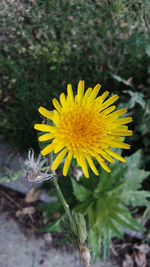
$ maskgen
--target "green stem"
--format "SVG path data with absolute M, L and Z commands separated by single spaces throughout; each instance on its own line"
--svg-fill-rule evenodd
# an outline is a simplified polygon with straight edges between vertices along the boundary
M 66 213 L 66 214 L 70 214 L 70 211 L 69 206 L 66 201 L 62 193 L 58 184 L 57 179 L 54 175 L 53 177 L 53 180 L 57 193 L 62 204 Z
M 66 214 L 70 214 L 70 211 L 69 206 L 66 201 L 62 193 L 58 183 L 57 180 L 56 176 L 53 176 L 53 181 L 58 195 L 64 209 L 66 213 Z M 52 165 L 53 157 L 52 153 L 51 152 L 48 156 L 48 164 L 51 166 Z

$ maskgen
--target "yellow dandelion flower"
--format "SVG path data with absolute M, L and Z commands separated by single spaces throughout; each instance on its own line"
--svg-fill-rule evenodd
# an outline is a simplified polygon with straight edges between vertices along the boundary
M 83 170 L 85 177 L 89 178 L 88 164 L 96 176 L 99 174 L 93 160 L 96 159 L 101 166 L 108 172 L 112 171 L 107 167 L 106 160 L 111 163 L 114 162 L 114 158 L 119 160 L 125 162 L 124 158 L 109 148 L 117 147 L 119 148 L 130 149 L 130 145 L 123 142 L 124 140 L 124 136 L 128 136 L 132 135 L 132 131 L 124 124 L 126 124 L 132 121 L 132 117 L 128 117 L 118 118 L 127 112 L 126 108 L 114 111 L 116 107 L 112 104 L 118 99 L 118 95 L 112 95 L 109 99 L 105 100 L 109 93 L 108 91 L 104 92 L 102 95 L 97 97 L 101 86 L 98 84 L 93 88 L 88 88 L 84 94 L 84 81 L 79 81 L 77 94 L 74 96 L 71 84 L 68 84 L 67 89 L 68 95 L 66 97 L 64 93 L 60 94 L 60 104 L 55 97 L 52 102 L 55 108 L 52 113 L 41 106 L 38 111 L 44 116 L 52 121 L 54 125 L 38 124 L 33 125 L 35 129 L 46 133 L 39 137 L 39 141 L 43 141 L 52 140 L 50 144 L 45 147 L 41 152 L 43 156 L 49 154 L 50 152 L 59 153 L 56 157 L 52 165 L 52 169 L 56 170 L 60 163 L 65 158 L 63 169 L 63 175 L 66 176 L 71 162 L 72 158 L 76 159 L 78 164 Z

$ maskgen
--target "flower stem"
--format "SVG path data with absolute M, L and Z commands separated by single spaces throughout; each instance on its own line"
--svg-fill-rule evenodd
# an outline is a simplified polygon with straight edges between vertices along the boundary
M 53 180 L 57 193 L 62 204 L 67 215 L 68 214 L 69 216 L 70 212 L 69 205 L 67 203 L 62 193 L 58 184 L 57 179 L 54 175 L 53 177 Z
M 55 175 L 51 178 L 53 178 L 53 181 L 58 195 L 64 209 L 67 215 L 68 214 L 69 216 L 70 212 L 69 205 L 67 203 L 62 193 L 58 183 L 57 180 L 57 179 Z M 51 152 L 48 156 L 48 163 L 51 167 L 52 164 L 53 158 L 53 156 Z

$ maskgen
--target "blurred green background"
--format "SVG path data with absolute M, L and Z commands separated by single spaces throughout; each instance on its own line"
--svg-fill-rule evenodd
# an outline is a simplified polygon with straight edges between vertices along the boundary
M 40 116 L 37 109 L 41 105 L 49 109 L 53 108 L 51 103 L 52 97 L 58 97 L 59 93 L 66 90 L 66 84 L 71 82 L 75 91 L 80 79 L 84 79 L 86 83 L 86 87 L 93 86 L 99 82 L 103 85 L 102 90 L 108 90 L 112 93 L 118 93 L 120 97 L 119 103 L 119 107 L 126 106 L 133 117 L 135 122 L 130 126 L 134 131 L 134 135 L 129 139 L 129 143 L 133 144 L 131 154 L 139 148 L 143 149 L 145 162 L 147 166 L 150 159 L 149 153 L 150 145 L 149 126 L 150 128 L 150 80 L 149 76 L 150 72 L 150 4 L 148 0 L 143 1 L 139 0 L 130 1 L 122 0 L 104 0 L 100 1 L 96 0 L 65 0 L 61 1 L 49 0 L 40 0 L 16 1 L 12 3 L 6 0 L 2 2 L 0 9 L 1 24 L 0 27 L 0 97 L 0 134 L 13 144 L 17 146 L 19 150 L 24 151 L 31 147 L 38 148 L 36 132 L 33 129 L 33 124 L 40 121 Z

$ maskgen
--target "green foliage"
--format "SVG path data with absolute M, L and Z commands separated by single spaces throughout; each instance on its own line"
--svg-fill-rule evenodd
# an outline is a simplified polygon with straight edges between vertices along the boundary
M 126 157 L 126 163 L 119 163 L 117 162 L 111 165 L 111 174 L 100 170 L 100 175 L 95 177 L 91 171 L 90 179 L 81 178 L 81 179 L 78 183 L 70 172 L 71 179 L 64 177 L 58 177 L 59 185 L 71 210 L 73 210 L 71 217 L 64 215 L 64 211 L 59 201 L 54 202 L 41 205 L 38 209 L 44 211 L 46 224 L 42 227 L 41 231 L 45 232 L 56 232 L 60 231 L 59 227 L 60 225 L 62 231 L 66 233 L 75 242 L 84 243 L 86 238 L 86 229 L 83 215 L 87 219 L 88 237 L 88 245 L 91 251 L 94 262 L 99 256 L 101 247 L 103 247 L 103 256 L 105 261 L 108 257 L 109 249 L 113 237 L 117 236 L 123 239 L 124 232 L 124 228 L 129 228 L 135 231 L 145 231 L 144 227 L 132 217 L 132 213 L 128 207 L 136 208 L 138 207 L 145 206 L 149 207 L 150 192 L 142 190 L 142 182 L 149 176 L 150 172 L 142 170 L 141 168 L 143 164 L 142 159 L 142 152 L 139 150 L 131 156 Z M 61 215 L 58 219 L 54 219 L 57 212 Z
M 62 212 L 62 210 L 61 203 L 59 201 L 55 201 L 53 202 L 47 203 L 41 204 L 41 205 L 37 207 L 37 210 L 45 212 L 44 218 L 45 222 L 45 223 L 49 221 L 55 214 L 57 212 Z
M 150 173 L 140 169 L 141 159 L 141 150 L 131 156 L 126 158 L 127 162 L 126 164 L 122 163 L 116 163 L 112 165 L 112 172 L 109 174 L 105 172 L 101 173 L 97 182 L 94 189 L 91 190 L 90 184 L 84 182 L 83 180 L 79 183 L 72 179 L 73 187 L 74 194 L 79 201 L 79 203 L 74 208 L 75 212 L 80 212 L 87 216 L 88 220 L 89 232 L 89 246 L 91 250 L 93 257 L 94 262 L 99 255 L 100 247 L 103 246 L 104 248 L 104 260 L 108 259 L 107 258 L 112 237 L 117 236 L 123 239 L 123 227 L 131 229 L 137 231 L 143 231 L 144 229 L 133 217 L 130 211 L 127 207 L 127 205 L 131 205 L 132 207 L 145 206 L 149 205 L 149 201 L 146 199 L 150 197 L 150 192 L 140 190 L 142 181 L 147 178 Z M 91 175 L 90 180 L 94 180 L 96 178 Z
M 42 226 L 40 230 L 42 232 L 59 232 L 60 230 L 59 225 L 60 227 L 60 222 L 62 218 L 59 218 L 57 219 L 53 222 L 49 224 Z
M 45 225 L 41 227 L 40 231 L 43 232 L 59 232 L 59 224 L 61 219 L 61 214 L 63 214 L 63 210 L 60 202 L 58 201 L 53 201 L 55 202 L 46 203 L 42 204 L 36 208 L 38 209 L 36 210 L 43 211 L 44 213 L 44 221 Z M 56 213 L 59 213 L 59 218 L 57 219 L 54 217 Z
M 127 92 L 131 97 L 131 98 L 128 102 L 126 106 L 128 109 L 133 109 L 131 108 L 135 107 L 136 104 L 138 104 L 143 108 L 141 109 L 145 109 L 146 103 L 144 99 L 144 94 L 142 93 L 137 92 L 133 92 L 128 90 Z
M 117 75 L 115 75 L 111 73 L 111 75 L 113 79 L 122 84 L 126 85 L 126 89 L 122 91 L 121 97 L 123 102 L 119 105 L 119 109 L 120 108 L 126 107 L 133 118 L 133 122 L 131 126 L 130 127 L 134 130 L 134 134 L 131 138 L 130 136 L 130 141 L 135 150 L 142 148 L 144 153 L 144 156 L 145 166 L 148 170 L 149 169 L 149 165 L 150 155 L 149 157 L 150 143 L 149 133 L 150 123 L 150 106 L 149 93 L 150 81 L 149 79 L 147 80 L 148 84 L 147 86 L 144 86 L 143 81 L 138 87 L 134 88 L 132 81 L 131 83 L 133 77 L 131 77 L 131 81 L 125 80 L 125 79 Z M 150 65 L 148 65 L 147 68 L 147 74 L 149 74 L 150 72 Z
M 150 102 L 149 98 L 146 98 L 146 94 L 139 92 L 137 92 L 127 91 L 128 95 L 130 95 L 130 99 L 123 105 L 128 108 L 133 118 L 134 124 L 132 127 L 134 127 L 134 134 L 130 139 L 131 144 L 132 142 L 132 148 L 133 146 L 136 150 L 141 147 L 144 153 L 144 159 L 145 167 L 149 169 L 149 164 L 150 156 L 149 158 L 150 140 L 149 136 L 150 120 Z M 149 91 L 149 88 L 144 89 Z
M 0 182 L 3 182 L 9 180 L 13 181 L 17 180 L 22 172 L 22 170 L 18 170 L 13 172 L 8 171 L 10 172 L 6 175 L 0 178 Z
M 85 241 L 87 238 L 86 223 L 85 219 L 83 215 L 79 213 L 72 212 L 71 214 L 66 214 L 61 220 L 59 225 L 61 230 L 73 241 L 76 242 L 81 245 L 84 245 Z
M 72 179 L 72 182 L 74 193 L 78 200 L 82 202 L 86 200 L 88 198 L 89 198 L 92 192 L 88 190 L 82 185 L 80 185 L 76 186 L 76 183 L 74 179 Z
M 146 20 L 149 8 L 146 1 L 141 2 L 137 0 L 131 3 L 116 0 L 109 3 L 105 0 L 101 3 L 97 1 L 66 0 L 62 1 L 48 0 L 44 1 L 40 0 L 32 1 L 30 0 L 23 3 L 14 4 L 6 1 L 1 5 L 1 36 L 0 59 L 1 65 L 0 76 L 2 76 L 0 90 L 1 105 L 0 110 L 1 121 L 0 122 L 1 134 L 23 149 L 37 146 L 36 135 L 33 129 L 33 123 L 39 121 L 39 115 L 37 110 L 40 105 L 52 109 L 51 99 L 58 96 L 59 93 L 66 88 L 66 83 L 71 82 L 76 88 L 77 82 L 81 79 L 85 79 L 88 86 L 92 86 L 99 81 L 114 92 L 120 89 L 120 93 L 130 83 L 126 80 L 133 76 L 133 84 L 129 88 L 137 87 L 142 84 L 148 86 L 149 58 L 149 38 Z M 124 82 L 118 83 L 114 77 L 123 77 Z M 144 94 L 148 97 L 148 90 L 144 90 Z M 126 96 L 125 102 L 130 97 Z M 113 73 L 113 79 L 110 73 Z

